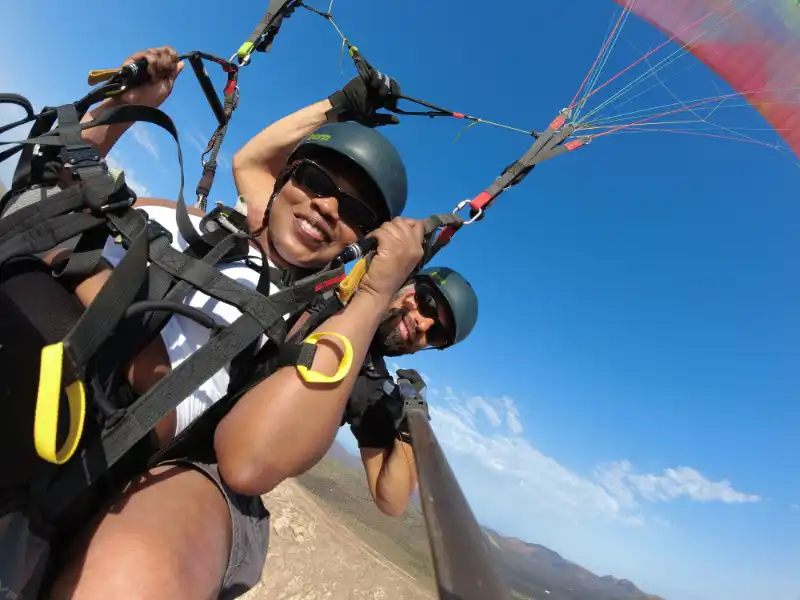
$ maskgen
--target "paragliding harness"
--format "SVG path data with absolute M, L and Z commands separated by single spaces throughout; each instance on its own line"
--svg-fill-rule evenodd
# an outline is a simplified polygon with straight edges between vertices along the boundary
M 169 117 L 158 109 L 130 104 L 110 109 L 94 122 L 79 123 L 88 108 L 119 83 L 114 77 L 80 101 L 35 114 L 29 102 L 20 96 L 0 95 L 0 101 L 23 105 L 28 117 L 3 128 L 0 132 L 33 120 L 30 136 L 3 152 L 2 159 L 22 151 L 10 194 L 21 193 L 33 186 L 52 187 L 67 173 L 71 185 L 0 220 L 0 295 L 21 276 L 38 273 L 41 297 L 72 298 L 69 288 L 97 271 L 109 236 L 125 246 L 126 253 L 90 305 L 82 313 L 62 314 L 58 305 L 20 321 L 6 320 L 0 343 L 12 349 L 22 335 L 41 340 L 38 380 L 30 370 L 9 374 L 12 387 L 29 387 L 29 395 L 12 389 L 15 406 L 35 394 L 34 447 L 40 459 L 29 479 L 14 482 L 18 493 L 0 507 L 0 582 L 24 597 L 35 597 L 47 573 L 49 542 L 67 527 L 71 509 L 91 490 L 114 484 L 171 456 L 213 457 L 213 432 L 220 420 L 251 387 L 281 367 L 294 366 L 309 383 L 336 383 L 345 377 L 353 361 L 349 340 L 333 333 L 308 333 L 348 304 L 367 268 L 375 242 L 371 238 L 355 244 L 324 270 L 293 282 L 268 264 L 265 252 L 247 231 L 244 215 L 220 205 L 201 221 L 201 234 L 192 225 L 183 197 L 183 162 L 176 129 Z M 181 177 L 176 210 L 177 228 L 189 247 L 182 253 L 172 246 L 171 233 L 135 206 L 136 197 L 119 174 L 116 183 L 98 152 L 82 140 L 82 131 L 93 127 L 144 121 L 162 127 L 176 140 Z M 210 329 L 210 340 L 138 399 L 125 385 L 123 368 L 154 339 L 175 313 Z M 228 393 L 169 444 L 156 452 L 150 438 L 156 425 L 199 386 L 230 363 Z M 194 289 L 237 308 L 242 315 L 225 328 L 201 311 L 180 302 Z M 339 337 L 346 347 L 338 372 L 331 376 L 311 371 L 317 341 L 327 334 Z M 255 291 L 225 276 L 215 265 L 241 260 L 260 271 Z M 36 257 L 78 237 L 70 257 L 54 262 L 52 269 Z M 442 227 L 461 223 L 457 215 L 433 215 L 425 222 L 428 240 Z M 289 329 L 307 309 L 313 315 L 287 340 Z M 11 306 L 24 314 L 24 294 L 10 297 Z M 251 263 L 250 243 L 260 248 L 261 265 Z M 362 258 L 346 276 L 344 263 Z M 270 282 L 281 290 L 269 297 Z M 1 482 L 6 496 L 9 482 Z
M 343 263 L 299 280 L 267 298 L 271 272 L 263 251 L 258 286 L 253 290 L 223 275 L 215 265 L 246 257 L 253 238 L 232 223 L 241 217 L 221 209 L 204 219 L 205 235 L 194 229 L 183 199 L 183 164 L 175 126 L 165 113 L 149 107 L 129 105 L 112 108 L 96 121 L 82 125 L 79 120 L 102 93 L 94 92 L 79 102 L 35 114 L 29 102 L 20 96 L 0 95 L 0 101 L 24 106 L 28 121 L 34 121 L 29 138 L 2 152 L 2 160 L 22 150 L 11 193 L 36 185 L 53 185 L 65 172 L 72 180 L 69 186 L 0 220 L 0 290 L 34 273 L 49 278 L 36 293 L 64 297 L 64 285 L 92 274 L 101 262 L 106 239 L 115 238 L 128 250 L 96 297 L 76 321 L 60 313 L 60 305 L 26 320 L 4 319 L 4 346 L 12 351 L 18 337 L 29 335 L 42 340 L 34 425 L 34 446 L 41 460 L 29 481 L 15 482 L 21 492 L 1 507 L 0 526 L 0 580 L 3 586 L 27 598 L 35 598 L 45 573 L 49 544 L 70 508 L 96 483 L 110 480 L 122 468 L 139 468 L 153 452 L 147 440 L 157 423 L 211 376 L 231 363 L 231 401 L 220 401 L 220 408 L 232 406 L 232 402 L 267 372 L 283 365 L 295 365 L 307 381 L 336 382 L 346 376 L 353 353 L 347 340 L 344 360 L 335 376 L 311 372 L 316 340 L 325 334 L 316 334 L 288 351 L 274 353 L 285 343 L 288 327 L 283 315 L 300 313 L 313 300 L 346 279 Z M 134 206 L 137 196 L 124 184 L 124 175 L 115 183 L 98 151 L 84 142 L 80 132 L 91 127 L 144 121 L 164 128 L 176 141 L 182 178 L 175 212 L 180 233 L 190 246 L 186 253 L 173 248 L 169 232 Z M 212 330 L 209 342 L 137 399 L 123 398 L 119 392 L 124 366 L 159 333 L 174 313 L 191 319 Z M 193 289 L 238 308 L 242 315 L 227 327 L 181 301 Z M 69 259 L 57 264 L 52 272 L 36 257 L 77 236 L 78 240 Z M 12 305 L 25 315 L 24 298 L 9 296 Z M 27 373 L 7 373 L 13 384 L 14 376 L 37 380 L 29 368 Z M 5 402 L 24 403 L 29 398 L 15 394 Z M 263 334 L 269 339 L 267 350 L 258 348 Z M 60 417 L 66 407 L 68 428 Z M 18 122 L 2 128 L 0 133 L 22 123 Z

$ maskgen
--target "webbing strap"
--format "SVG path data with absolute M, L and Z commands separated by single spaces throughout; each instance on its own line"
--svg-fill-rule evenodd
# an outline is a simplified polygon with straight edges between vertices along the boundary
M 67 280 L 81 280 L 93 274 L 103 258 L 103 251 L 109 232 L 106 226 L 87 231 L 82 234 L 65 264 L 59 269 L 53 272 L 54 276 Z
M 49 220 L 50 218 L 72 212 L 83 207 L 82 192 L 78 184 L 61 191 L 49 198 L 47 202 L 38 202 L 27 206 L 0 220 L 0 245 L 28 230 Z
M 537 164 L 573 148 L 564 147 L 558 152 L 555 148 L 574 132 L 574 125 L 563 126 L 567 117 L 561 115 L 552 122 L 549 126 L 536 140 L 518 161 L 514 163 L 476 198 L 470 203 L 473 211 L 484 210 L 507 188 L 520 182 Z
M 64 344 L 78 372 L 82 374 L 86 364 L 95 354 L 101 345 L 110 335 L 124 315 L 126 310 L 134 300 L 145 279 L 147 269 L 148 249 L 148 241 L 145 218 L 135 210 L 127 213 L 139 218 L 139 228 L 132 237 L 132 242 L 125 255 L 112 271 L 109 278 L 65 339 Z
M 64 509 L 71 505 L 86 488 L 96 482 L 140 441 L 152 431 L 160 420 L 253 341 L 262 335 L 261 325 L 248 314 L 243 314 L 231 325 L 215 336 L 188 359 L 176 367 L 171 374 L 162 379 L 132 405 L 113 428 L 105 433 L 82 453 L 55 473 L 52 484 L 40 501 L 42 511 L 47 519 L 56 521 Z
M 5 93 L 0 95 L 0 104 L 13 104 L 21 107 L 26 111 L 26 116 L 16 121 L 0 127 L 0 134 L 30 122 L 36 119 L 36 115 L 30 102 L 22 96 L 15 94 Z M 23 145 L 19 145 L 0 152 L 0 163 L 9 158 L 23 149 Z
M 161 300 L 172 302 L 182 302 L 187 294 L 192 288 L 188 282 L 176 280 L 172 275 L 152 262 L 148 268 L 148 285 L 147 298 L 152 301 Z M 171 317 L 169 312 L 154 311 L 143 316 L 133 331 L 125 341 L 134 348 L 140 349 L 147 345 L 163 328 Z M 233 240 L 226 238 L 200 260 L 211 265 L 216 264 L 227 252 L 233 244 Z M 164 244 L 168 242 L 164 237 L 154 241 L 153 244 Z
M 48 251 L 65 241 L 85 231 L 103 224 L 103 220 L 92 215 L 79 213 L 73 213 L 54 217 L 26 230 L 21 231 L 11 239 L 0 245 L 0 265 L 13 258 L 29 254 L 36 254 Z
M 237 53 L 240 64 L 244 65 L 248 63 L 251 55 L 254 51 L 265 52 L 269 51 L 275 36 L 279 30 L 283 19 L 288 18 L 297 6 L 302 3 L 297 0 L 270 0 L 267 10 L 247 40 L 240 48 Z
M 277 329 L 276 322 L 283 323 L 282 315 L 297 308 L 298 304 L 310 301 L 323 279 L 330 276 L 329 272 L 303 279 L 293 287 L 266 299 L 264 304 L 251 301 L 244 307 L 245 311 L 233 324 L 223 330 L 156 384 L 130 407 L 114 427 L 104 433 L 101 438 L 55 473 L 52 484 L 40 500 L 45 517 L 54 520 L 90 485 L 94 483 L 155 427 L 160 420 L 170 412 L 183 400 L 265 332 L 269 335 Z M 232 279 L 228 288 L 243 287 Z
M 202 158 L 203 172 L 196 188 L 196 194 L 197 198 L 196 207 L 205 212 L 207 207 L 207 199 L 214 182 L 217 165 L 217 158 L 227 131 L 228 124 L 238 104 L 239 90 L 237 85 L 238 81 L 238 68 L 233 65 L 222 66 L 227 73 L 227 82 L 223 92 L 224 105 L 220 106 L 219 99 L 213 89 L 204 90 L 219 123 L 208 144 Z M 201 66 L 199 57 L 190 60 L 196 76 L 203 86 L 203 78 L 197 68 Z M 213 100 L 208 96 L 210 92 L 213 96 Z M 207 154 L 209 156 L 208 160 L 204 160 Z

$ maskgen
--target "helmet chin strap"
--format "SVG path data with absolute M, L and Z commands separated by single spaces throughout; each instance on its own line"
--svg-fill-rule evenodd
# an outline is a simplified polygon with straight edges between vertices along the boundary
M 274 201 L 288 181 L 291 173 L 292 172 L 288 164 L 277 177 L 273 192 L 268 201 L 264 213 L 261 226 L 253 235 L 257 236 L 267 229 L 271 210 Z
M 283 283 L 289 285 L 296 280 L 312 274 L 314 270 L 293 265 L 283 257 L 267 235 L 267 246 L 271 252 L 273 262 L 276 257 L 286 265 L 279 265 L 284 272 Z M 259 237 L 268 227 L 269 219 L 273 203 L 288 181 L 295 163 L 291 163 L 286 165 L 279 175 L 265 209 L 261 227 L 253 233 L 253 237 Z

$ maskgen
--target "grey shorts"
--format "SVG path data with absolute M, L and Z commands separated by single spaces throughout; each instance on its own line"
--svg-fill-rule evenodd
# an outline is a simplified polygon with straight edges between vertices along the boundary
M 266 562 L 269 537 L 269 514 L 260 497 L 245 496 L 232 491 L 222 479 L 217 464 L 202 463 L 183 459 L 162 461 L 158 466 L 174 464 L 197 470 L 210 479 L 218 488 L 228 504 L 232 526 L 231 548 L 229 560 L 219 596 L 219 600 L 231 600 L 244 594 L 259 582 Z

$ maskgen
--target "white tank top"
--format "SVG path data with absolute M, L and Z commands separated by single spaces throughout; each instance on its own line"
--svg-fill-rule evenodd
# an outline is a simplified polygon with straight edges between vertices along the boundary
M 173 369 L 209 341 L 210 333 L 208 329 L 181 315 L 174 315 L 160 332 Z M 221 369 L 178 405 L 176 435 L 183 430 L 206 410 L 226 394 L 229 381 L 228 369 Z M 230 324 L 242 314 L 234 307 L 210 297 L 196 289 L 186 296 L 184 303 L 201 310 L 212 317 L 221 325 Z M 182 251 L 189 247 L 178 231 L 175 211 L 172 207 L 152 206 L 143 206 L 148 215 L 173 235 L 173 247 Z M 241 262 L 218 265 L 219 270 L 229 277 L 254 290 L 258 280 L 258 272 Z M 127 251 L 110 237 L 105 246 L 103 256 L 115 267 Z M 260 263 L 260 253 L 252 246 L 249 253 Z M 200 217 L 189 215 L 194 227 L 199 229 Z M 269 293 L 274 295 L 279 289 L 271 283 Z M 262 345 L 266 340 L 266 336 L 262 336 Z

